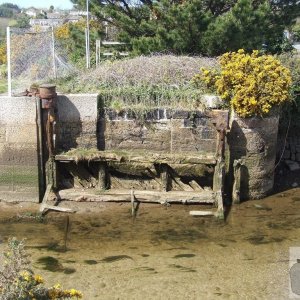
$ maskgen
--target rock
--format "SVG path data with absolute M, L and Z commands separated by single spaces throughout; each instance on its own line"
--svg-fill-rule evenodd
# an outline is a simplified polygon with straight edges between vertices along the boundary
M 285 162 L 290 171 L 292 171 L 299 170 L 300 168 L 299 164 L 300 163 L 289 160 L 285 160 Z
M 294 161 L 296 160 L 296 154 L 294 152 L 291 156 L 291 160 Z
M 294 188 L 298 187 L 298 183 L 294 182 L 291 186 Z
M 296 161 L 300 161 L 300 153 L 297 153 L 296 156 Z
M 219 108 L 221 107 L 223 102 L 222 101 L 220 97 L 215 95 L 203 95 L 201 101 L 205 106 L 207 108 Z

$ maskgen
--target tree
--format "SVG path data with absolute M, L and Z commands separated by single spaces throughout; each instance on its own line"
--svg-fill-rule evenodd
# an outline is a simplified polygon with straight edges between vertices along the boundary
M 0 17 L 4 17 L 9 18 L 13 17 L 14 15 L 20 12 L 20 8 L 16 5 L 11 3 L 4 3 L 0 5 Z
M 54 9 L 54 6 L 52 4 L 49 8 L 49 12 L 52 13 Z
M 278 52 L 282 51 L 283 35 L 283 30 L 290 27 L 299 13 L 299 1 L 295 0 L 168 0 L 142 0 L 138 1 L 122 0 L 91 0 L 91 10 L 100 22 L 106 21 L 112 26 L 118 28 L 118 38 L 130 44 L 134 54 L 145 54 L 157 51 L 168 51 L 179 53 L 218 55 L 227 51 L 243 48 L 249 50 L 261 48 L 263 44 L 267 44 L 269 52 Z M 84 8 L 86 0 L 72 0 L 73 3 Z
M 13 27 L 24 28 L 28 28 L 30 27 L 30 23 L 29 22 L 30 18 L 25 14 L 21 14 L 17 19 L 16 21 L 16 25 Z

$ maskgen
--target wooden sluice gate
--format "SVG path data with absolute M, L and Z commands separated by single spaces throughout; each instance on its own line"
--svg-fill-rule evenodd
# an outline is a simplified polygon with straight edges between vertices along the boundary
M 41 126 L 43 133 L 42 143 L 45 175 L 45 193 L 41 208 L 42 211 L 56 208 L 46 204 L 50 190 L 55 192 L 57 199 L 76 201 L 112 202 L 121 201 L 131 202 L 133 214 L 139 202 L 156 203 L 167 205 L 172 203 L 193 204 L 210 204 L 218 209 L 214 212 L 190 212 L 195 215 L 205 215 L 212 214 L 222 217 L 224 212 L 223 205 L 225 172 L 226 134 L 228 127 L 228 111 L 220 110 L 209 110 L 202 112 L 183 113 L 175 111 L 173 119 L 165 114 L 162 120 L 147 120 L 152 124 L 159 124 L 158 134 L 154 129 L 147 137 L 148 149 L 143 148 L 143 141 L 140 145 L 140 148 L 127 146 L 121 147 L 113 146 L 115 137 L 111 138 L 110 146 L 101 150 L 94 147 L 79 147 L 65 151 L 57 151 L 58 146 L 56 124 L 59 120 L 59 112 L 55 104 L 48 105 L 51 98 L 55 98 L 56 94 L 52 91 L 49 97 L 40 97 L 42 105 Z M 136 130 L 137 121 L 124 119 L 120 122 L 112 120 L 102 114 L 100 122 L 105 128 L 117 124 L 117 128 L 124 126 L 121 131 L 126 135 L 130 135 L 129 129 Z M 171 132 L 170 147 L 169 151 L 165 149 L 151 149 L 151 143 L 163 139 L 163 135 L 169 128 Z M 207 131 L 213 132 L 213 137 L 201 139 L 202 135 L 207 136 Z M 209 147 L 204 147 L 207 141 L 211 142 Z M 57 207 L 61 211 L 68 211 L 68 209 Z M 195 115 L 199 115 L 198 120 L 193 119 Z M 186 134 L 190 136 L 181 141 Z M 102 133 L 102 137 L 106 138 L 106 134 Z M 182 146 L 185 142 L 187 150 Z M 200 151 L 201 145 L 205 151 Z M 197 128 L 199 122 L 201 126 Z M 188 144 L 193 143 L 192 147 Z M 180 148 L 177 152 L 176 147 Z
M 217 132 L 216 150 L 214 154 L 188 153 L 173 153 L 144 151 L 106 150 L 100 151 L 96 149 L 74 149 L 67 152 L 55 155 L 53 162 L 57 171 L 55 182 L 58 189 L 60 198 L 75 201 L 111 202 L 120 201 L 131 202 L 134 208 L 134 203 L 144 202 L 153 203 L 158 203 L 166 205 L 173 203 L 192 204 L 211 204 L 217 208 L 217 212 L 204 212 L 202 216 L 212 214 L 222 217 L 224 212 L 223 205 L 225 170 L 225 140 L 228 123 L 228 114 L 221 113 L 221 118 L 217 112 L 209 112 Z M 191 212 L 192 214 L 200 216 L 202 212 Z

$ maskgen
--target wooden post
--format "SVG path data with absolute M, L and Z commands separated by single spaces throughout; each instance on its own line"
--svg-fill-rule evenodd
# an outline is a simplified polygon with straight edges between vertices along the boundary
M 160 171 L 161 171 L 160 175 L 161 181 L 162 191 L 166 191 L 165 192 L 169 191 L 170 187 L 170 176 L 168 170 L 168 165 L 166 164 L 161 164 L 160 167 Z
M 215 167 L 215 170 L 213 180 L 213 192 L 214 190 L 216 196 L 215 200 L 217 207 L 218 213 L 218 217 L 220 218 L 224 218 L 223 198 L 224 183 L 225 175 L 225 165 L 224 161 L 221 157 L 217 159 L 217 163 Z
M 234 161 L 233 166 L 234 180 L 232 194 L 232 200 L 233 204 L 239 204 L 240 202 L 240 197 L 241 179 L 241 170 L 242 164 L 240 159 Z
M 99 162 L 98 180 L 98 188 L 99 190 L 103 190 L 107 189 L 107 167 L 105 162 Z
M 136 213 L 135 215 L 135 205 L 134 204 L 135 200 L 134 191 L 135 190 L 131 189 L 131 203 L 132 213 L 132 217 L 135 217 Z

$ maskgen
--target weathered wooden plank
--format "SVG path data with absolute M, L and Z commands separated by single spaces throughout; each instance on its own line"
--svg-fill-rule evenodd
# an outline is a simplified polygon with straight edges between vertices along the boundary
M 69 153 L 61 154 L 55 156 L 55 160 L 62 161 L 76 161 L 81 160 L 96 161 L 104 161 L 127 162 L 153 163 L 178 164 L 207 164 L 216 165 L 216 157 L 213 155 L 193 154 L 189 155 L 172 154 L 164 153 L 134 153 L 134 151 L 122 151 L 121 153 L 110 151 L 95 151 L 90 153 L 84 154 L 80 154 L 76 155 L 76 151 L 74 150 Z
M 189 214 L 193 216 L 214 216 L 215 214 L 215 212 L 211 211 L 190 211 Z
M 218 212 L 220 219 L 223 215 L 224 217 L 223 199 L 223 195 L 225 176 L 225 164 L 222 158 L 220 157 L 217 162 L 216 166 L 215 167 L 215 171 L 213 179 L 213 190 L 216 194 L 216 202 L 218 210 Z
M 107 167 L 105 162 L 99 162 L 98 179 L 98 189 L 101 190 L 105 190 L 107 187 Z
M 50 184 L 52 183 L 48 184 L 43 198 L 42 202 L 40 206 L 39 211 L 42 212 L 45 210 L 46 203 L 49 197 L 49 195 L 52 189 L 52 184 Z
M 168 168 L 168 165 L 163 164 L 160 166 L 161 170 L 160 176 L 161 180 L 161 185 L 162 191 L 168 192 L 170 189 L 170 176 Z
M 76 212 L 76 210 L 68 208 L 60 207 L 51 205 L 47 205 L 47 204 L 44 206 L 44 210 L 51 210 L 63 212 L 68 212 L 72 213 Z
M 193 180 L 189 182 L 190 186 L 192 187 L 194 191 L 204 191 L 204 189 L 194 180 Z
M 153 191 L 149 191 L 134 190 L 134 196 L 136 201 L 143 202 L 166 203 L 164 202 L 175 203 L 215 203 L 215 193 L 211 191 L 204 191 L 200 193 L 194 192 L 170 191 L 171 192 Z M 92 193 L 90 190 L 82 192 L 83 191 L 72 189 L 58 191 L 61 198 L 62 199 L 73 201 L 101 202 L 114 202 L 123 201 L 130 202 L 132 201 L 131 194 L 126 190 L 109 190 L 102 193 Z
M 175 183 L 180 189 L 180 190 L 185 191 L 194 191 L 194 189 L 189 185 L 182 182 L 180 177 L 173 177 L 173 179 Z
M 242 165 L 241 160 L 235 160 L 233 165 L 234 181 L 232 193 L 232 200 L 233 204 L 239 204 L 240 202 L 240 197 L 241 179 L 241 171 Z

